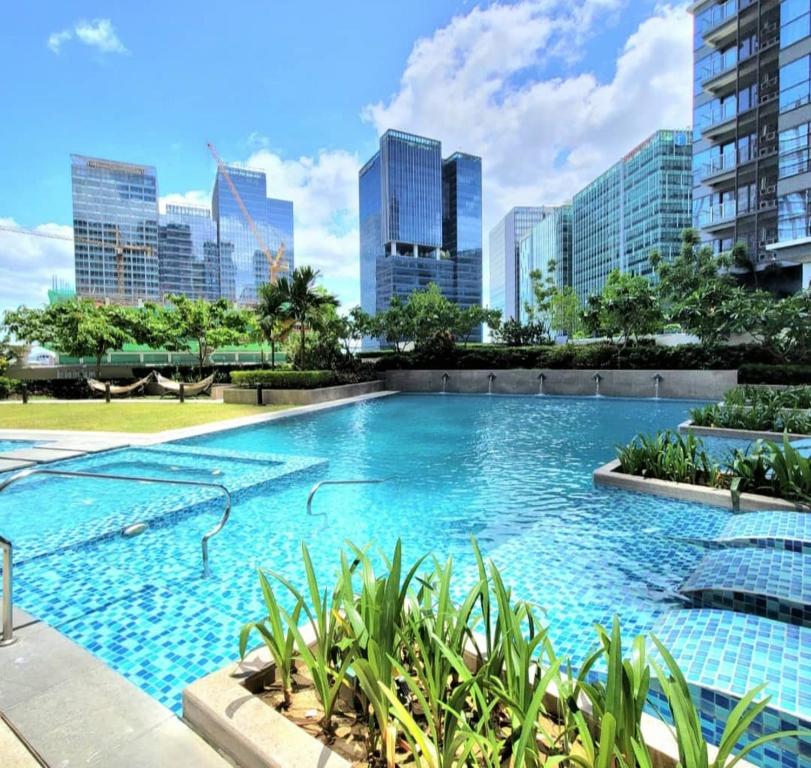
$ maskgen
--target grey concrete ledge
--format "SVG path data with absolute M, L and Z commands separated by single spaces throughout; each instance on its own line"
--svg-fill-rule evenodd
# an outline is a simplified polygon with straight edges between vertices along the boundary
M 658 388 L 658 396 L 664 399 L 718 400 L 730 389 L 737 385 L 737 370 L 660 370 L 516 369 L 438 370 L 394 370 L 386 372 L 386 388 L 405 392 L 438 392 L 459 393 L 486 393 L 490 389 L 495 394 L 536 394 L 592 396 L 598 392 L 595 377 L 599 374 L 599 394 L 611 397 L 653 398 L 657 392 L 654 377 L 661 376 Z M 494 374 L 491 388 L 489 377 Z M 449 377 L 443 382 L 445 373 Z
M 592 476 L 595 486 L 612 487 L 623 490 L 650 494 L 682 501 L 699 503 L 733 510 L 731 492 L 727 490 L 636 476 L 619 472 L 620 461 L 614 460 L 595 470 Z M 745 512 L 766 510 L 779 511 L 808 511 L 809 507 L 779 499 L 755 494 L 741 493 L 739 511 Z
M 695 425 L 691 420 L 687 420 L 678 425 L 678 432 L 700 436 L 752 440 L 762 439 L 779 443 L 783 443 L 784 433 L 765 431 L 757 431 L 737 429 L 710 427 Z M 808 439 L 809 435 L 794 433 L 785 433 L 789 440 Z
M 226 768 L 229 764 L 171 712 L 90 653 L 66 638 L 56 630 L 22 611 L 14 609 L 16 643 L 0 649 L 0 709 L 15 729 L 48 764 L 54 766 L 92 765 L 98 768 L 146 768 L 192 765 L 198 768 Z
M 279 389 L 263 388 L 263 404 L 268 405 L 290 404 L 295 405 L 311 405 L 349 398 L 383 391 L 385 385 L 383 379 L 367 382 L 310 389 Z M 238 388 L 234 387 L 223 390 L 223 399 L 225 403 L 257 404 L 257 394 L 255 388 Z

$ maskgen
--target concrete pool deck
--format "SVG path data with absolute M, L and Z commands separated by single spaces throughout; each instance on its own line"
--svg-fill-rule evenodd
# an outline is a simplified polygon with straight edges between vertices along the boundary
M 56 630 L 21 610 L 15 609 L 14 619 L 16 643 L 0 649 L 0 710 L 15 730 L 48 765 L 59 766 L 91 764 L 99 768 L 193 765 L 200 768 L 227 768 L 230 764 L 168 709 Z M 20 766 L 39 764 L 15 737 Z M 25 763 L 25 753 L 32 759 Z

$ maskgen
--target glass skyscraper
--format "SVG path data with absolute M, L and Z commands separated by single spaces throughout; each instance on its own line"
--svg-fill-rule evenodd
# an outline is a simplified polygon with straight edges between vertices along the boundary
M 221 274 L 220 287 L 222 295 L 242 305 L 256 304 L 259 286 L 270 280 L 270 265 L 260 246 L 254 231 L 247 221 L 222 171 L 218 170 L 212 198 L 212 213 L 216 225 Z M 277 278 L 287 274 L 294 268 L 293 223 L 293 202 L 266 198 L 266 173 L 227 165 L 227 172 L 264 243 L 274 257 L 280 248 L 284 246 L 283 268 L 276 273 Z
M 521 306 L 520 311 L 520 320 L 525 323 L 530 319 L 526 304 L 534 305 L 531 273 L 537 271 L 541 273 L 542 279 L 546 279 L 553 261 L 555 265 L 552 275 L 556 286 L 561 287 L 571 285 L 572 258 L 572 204 L 551 208 L 543 220 L 533 226 L 519 243 L 519 267 Z
M 159 245 L 159 267 L 161 292 L 164 297 L 169 294 L 184 294 L 191 298 L 201 298 L 215 300 L 220 297 L 220 263 L 216 227 L 209 209 L 189 206 L 168 205 L 165 214 L 160 217 Z
M 649 256 L 656 249 L 664 260 L 671 260 L 680 248 L 681 232 L 691 224 L 691 137 L 688 131 L 660 130 L 574 196 L 572 210 L 572 283 L 582 304 L 593 293 L 600 293 L 610 272 L 614 269 L 655 279 Z
M 691 7 L 695 17 L 694 52 L 694 225 L 702 230 L 702 239 L 719 252 L 728 250 L 737 242 L 745 244 L 757 270 L 764 270 L 759 281 L 782 293 L 808 286 L 811 273 L 811 188 L 809 127 L 811 120 L 811 5 L 808 0 L 770 2 L 751 0 L 728 0 L 723 3 L 713 1 L 697 2 Z
M 394 295 L 406 298 L 414 291 L 435 282 L 446 297 L 464 307 L 481 304 L 481 270 L 482 248 L 481 217 L 481 159 L 475 156 L 456 153 L 443 161 L 440 142 L 390 129 L 380 137 L 380 150 L 359 170 L 361 306 L 371 314 L 385 310 Z
M 523 301 L 520 288 L 519 245 L 521 240 L 533 226 L 542 220 L 552 208 L 543 206 L 527 207 L 512 208 L 501 221 L 490 232 L 489 241 L 490 289 L 490 308 L 501 310 L 503 319 L 519 318 Z
M 153 167 L 71 155 L 71 166 L 76 290 L 78 295 L 101 300 L 107 298 L 126 304 L 136 304 L 144 300 L 160 299 L 158 190 L 156 172 Z

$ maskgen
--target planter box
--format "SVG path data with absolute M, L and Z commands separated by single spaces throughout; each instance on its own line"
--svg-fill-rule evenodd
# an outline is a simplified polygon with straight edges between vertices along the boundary
M 593 478 L 595 485 L 611 487 L 685 501 L 699 503 L 733 510 L 732 496 L 729 490 L 656 479 L 646 478 L 619 472 L 619 460 L 614 460 L 594 471 Z M 781 511 L 808 511 L 809 507 L 781 499 L 743 492 L 740 497 L 740 505 L 738 510 L 743 512 L 764 510 Z
M 692 419 L 680 423 L 677 430 L 681 433 L 687 433 L 699 436 L 740 439 L 749 439 L 753 440 L 762 439 L 771 441 L 779 444 L 783 442 L 784 433 L 765 431 L 758 431 L 724 428 L 700 426 L 693 424 Z M 811 436 L 797 433 L 787 433 L 788 440 L 806 439 Z
M 737 385 L 737 370 L 642 370 L 518 369 L 438 370 L 394 370 L 385 372 L 387 389 L 408 392 L 438 392 L 461 393 L 487 393 L 489 386 L 489 375 L 493 372 L 492 390 L 493 394 L 539 394 L 593 396 L 598 391 L 594 377 L 598 372 L 601 377 L 599 394 L 606 396 L 652 398 L 656 392 L 654 377 L 658 373 L 662 378 L 657 389 L 661 398 L 676 398 L 718 400 L 730 389 Z M 447 381 L 443 386 L 443 376 L 448 373 Z
M 311 405 L 369 394 L 385 390 L 385 383 L 381 380 L 311 389 L 275 389 L 263 388 L 263 405 L 279 405 L 283 404 L 300 405 Z M 234 387 L 222 390 L 224 403 L 257 404 L 257 388 L 239 388 Z
M 264 646 L 246 655 L 243 661 L 233 663 L 193 683 L 183 691 L 183 718 L 199 735 L 242 768 L 351 768 L 351 763 L 295 724 L 257 696 L 265 680 L 272 679 L 274 672 L 270 654 Z M 642 729 L 655 768 L 676 768 L 679 757 L 670 727 L 660 720 L 643 712 Z M 548 712 L 559 714 L 561 707 L 558 691 L 552 682 L 544 700 Z M 590 703 L 581 693 L 578 704 L 596 736 Z M 472 651 L 465 654 L 467 665 L 473 670 L 476 665 L 476 656 Z M 305 637 L 313 637 L 310 626 L 301 629 Z M 749 762 L 739 761 L 740 768 L 754 768 Z M 709 752 L 711 759 L 718 750 L 710 745 Z

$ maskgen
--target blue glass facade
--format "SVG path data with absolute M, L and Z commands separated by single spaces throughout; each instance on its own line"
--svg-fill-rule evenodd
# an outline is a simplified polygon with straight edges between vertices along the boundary
M 78 295 L 99 299 L 109 298 L 124 304 L 136 304 L 144 300 L 154 300 L 160 298 L 158 247 L 158 231 L 159 225 L 157 176 L 153 167 L 71 155 L 71 166 L 76 290 Z
M 359 171 L 361 306 L 372 315 L 387 308 L 393 296 L 406 296 L 435 282 L 446 297 L 464 307 L 481 305 L 482 275 L 481 188 L 481 159 L 458 152 L 443 161 L 440 142 L 398 131 L 387 131 L 380 139 L 380 149 Z
M 217 241 L 220 259 L 220 286 L 222 295 L 241 305 L 256 304 L 259 286 L 270 280 L 270 265 L 258 242 L 255 234 L 245 218 L 222 171 L 218 170 L 212 198 L 212 211 L 217 230 Z M 288 201 L 268 199 L 266 193 L 266 177 L 264 172 L 228 166 L 227 171 L 243 203 L 271 254 L 275 255 L 280 247 L 284 246 L 283 269 L 277 272 L 277 277 L 288 274 L 294 267 L 293 226 L 293 204 Z
M 650 262 L 651 253 L 656 250 L 666 262 L 674 258 L 680 248 L 682 231 L 691 224 L 692 152 L 690 131 L 660 130 L 626 155 L 623 159 L 574 196 L 573 203 L 573 242 L 572 283 L 582 304 L 589 295 L 600 292 L 610 272 L 614 269 L 655 279 Z
M 801 264 L 811 260 L 811 248 L 800 241 L 811 235 L 807 205 L 811 184 L 807 164 L 807 130 L 811 97 L 811 3 L 807 0 L 784 0 L 778 3 L 748 0 L 728 0 L 724 3 L 706 1 L 695 3 L 694 70 L 694 185 L 693 224 L 702 231 L 702 239 L 717 252 L 727 251 L 736 243 L 744 243 L 758 270 L 767 269 L 760 282 L 780 292 L 796 290 L 806 283 Z
M 552 207 L 530 207 L 524 206 L 511 209 L 503 219 L 490 231 L 489 240 L 490 292 L 489 307 L 501 310 L 503 319 L 520 317 L 523 300 L 520 288 L 519 246 L 522 239 L 532 227 L 544 219 Z
M 522 299 L 520 310 L 520 318 L 523 323 L 529 320 L 527 305 L 534 306 L 534 293 L 532 289 L 531 272 L 539 271 L 545 280 L 549 272 L 549 267 L 554 262 L 553 280 L 558 287 L 571 286 L 572 274 L 572 205 L 568 204 L 550 210 L 543 220 L 532 227 L 519 244 L 520 295 Z
M 215 224 L 208 209 L 188 206 L 167 205 L 166 213 L 160 217 L 159 244 L 159 266 L 161 293 L 163 297 L 169 294 L 183 294 L 193 298 L 216 300 L 220 295 L 220 263 Z

